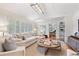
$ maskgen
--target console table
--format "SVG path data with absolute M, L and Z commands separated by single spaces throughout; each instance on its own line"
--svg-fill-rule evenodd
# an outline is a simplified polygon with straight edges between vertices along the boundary
M 74 51 L 79 55 L 79 37 L 73 36 L 69 36 L 67 42 L 68 48 Z

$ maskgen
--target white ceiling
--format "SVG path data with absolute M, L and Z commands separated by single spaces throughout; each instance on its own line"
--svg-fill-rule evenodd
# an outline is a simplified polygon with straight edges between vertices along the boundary
M 26 3 L 0 3 L 0 9 L 5 9 L 3 10 L 7 11 L 14 13 L 18 15 L 23 16 L 31 20 L 44 19 L 48 19 L 46 20 L 51 19 L 55 17 L 66 16 L 75 14 L 79 9 L 79 4 L 75 3 L 48 3 L 40 4 L 44 9 L 46 14 L 44 15 L 46 16 L 39 15 L 31 8 L 29 3 L 24 4 Z M 4 12 L 5 11 L 3 11 L 3 12 Z

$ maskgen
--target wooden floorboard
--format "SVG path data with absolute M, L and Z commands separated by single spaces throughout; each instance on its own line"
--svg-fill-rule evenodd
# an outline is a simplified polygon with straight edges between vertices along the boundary
M 46 52 L 45 56 L 66 56 L 67 54 L 67 47 L 65 43 L 61 43 L 61 51 L 56 49 L 50 49 Z M 39 55 L 36 54 L 39 54 L 37 48 L 37 43 L 34 43 L 36 44 L 32 44 L 34 45 L 29 48 L 28 47 L 28 51 L 27 50 L 26 48 L 27 53 L 26 51 L 26 57 L 28 52 L 28 55 L 29 56 L 39 56 Z M 40 57 L 41 56 L 42 56 L 41 54 Z M 31 53 L 31 54 L 30 55 L 30 53 Z
M 61 47 L 61 51 L 56 49 L 49 49 L 46 55 L 47 56 L 66 56 L 67 54 L 67 47 L 65 43 L 62 43 Z

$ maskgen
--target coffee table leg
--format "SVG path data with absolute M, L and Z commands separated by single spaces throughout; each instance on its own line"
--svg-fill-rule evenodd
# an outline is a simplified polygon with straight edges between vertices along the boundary
M 62 49 L 60 44 L 60 46 L 60 52 Z
M 61 45 L 60 47 L 60 52 L 61 50 Z
M 49 49 L 49 48 L 48 48 L 45 53 L 45 57 L 47 53 Z

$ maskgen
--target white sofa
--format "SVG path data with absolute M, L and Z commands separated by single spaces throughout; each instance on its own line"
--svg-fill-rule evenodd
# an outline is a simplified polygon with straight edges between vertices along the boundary
M 16 39 L 16 44 L 19 46 L 25 46 L 26 47 L 32 44 L 37 41 L 37 37 L 33 36 L 31 37 L 25 39 L 27 40 L 24 40 Z
M 25 56 L 25 47 L 19 46 L 21 47 L 16 48 L 15 50 L 3 52 L 0 52 L 0 56 Z
M 34 36 L 26 38 L 26 40 L 24 40 L 16 39 L 16 44 L 19 46 L 25 46 L 26 48 L 26 54 L 25 52 L 26 56 L 44 56 L 46 51 L 47 51 L 47 48 L 38 47 L 37 42 L 38 38 L 37 40 L 38 36 Z
M 19 46 L 14 50 L 10 51 L 6 51 L 5 53 L 5 51 L 1 51 L 0 54 L 0 56 L 24 56 L 25 54 L 25 47 L 23 46 Z M 4 42 L 5 38 L 1 37 L 0 38 L 0 44 L 2 44 Z M 0 48 L 1 48 L 1 47 L 0 46 Z

